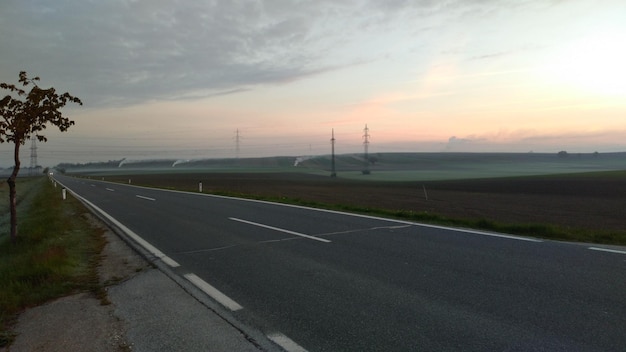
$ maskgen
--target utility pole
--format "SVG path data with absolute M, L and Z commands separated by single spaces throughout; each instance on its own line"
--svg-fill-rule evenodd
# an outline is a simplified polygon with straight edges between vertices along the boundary
M 332 169 L 331 173 L 331 177 L 336 177 L 335 157 L 335 146 L 334 127 L 332 130 L 331 147 L 332 151 L 331 160 Z
M 370 137 L 368 125 L 366 123 L 364 130 L 363 138 L 364 152 L 364 168 L 362 172 L 365 175 L 370 174 L 369 163 L 369 152 L 368 154 L 369 145 L 370 141 L 369 140 Z
M 31 137 L 32 142 L 31 147 L 30 162 L 30 166 L 29 175 L 32 176 L 35 174 L 35 170 L 37 167 L 37 154 L 36 137 L 32 138 Z

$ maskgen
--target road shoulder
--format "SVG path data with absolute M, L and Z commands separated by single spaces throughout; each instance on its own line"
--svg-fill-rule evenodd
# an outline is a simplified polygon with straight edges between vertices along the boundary
M 35 351 L 93 351 L 97 352 L 114 351 L 168 351 L 172 350 L 191 351 L 257 351 L 262 350 L 240 331 L 202 304 L 161 271 L 155 268 L 106 227 L 107 244 L 101 253 L 102 259 L 98 270 L 100 282 L 106 288 L 106 298 L 100 299 L 88 292 L 67 296 L 24 311 L 18 318 L 14 330 L 17 335 L 12 345 L 0 350 L 0 352 Z M 97 220 L 93 220 L 95 226 L 105 226 Z

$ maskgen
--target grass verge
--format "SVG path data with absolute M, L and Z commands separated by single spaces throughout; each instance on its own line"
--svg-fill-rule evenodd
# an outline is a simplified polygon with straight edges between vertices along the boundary
M 18 214 L 19 217 L 25 210 L 29 208 L 33 198 L 39 191 L 43 184 L 40 180 L 40 177 L 29 177 L 25 178 L 18 178 L 16 182 L 17 192 L 16 198 Z M 8 240 L 9 236 L 10 221 L 9 204 L 9 187 L 5 180 L 4 182 L 0 182 L 0 242 Z
M 18 212 L 18 240 L 15 244 L 7 239 L 7 227 L 2 228 L 2 239 L 0 243 L 0 275 L 2 282 L 0 289 L 0 347 L 9 344 L 12 339 L 10 328 L 17 314 L 23 309 L 39 305 L 47 301 L 79 291 L 92 291 L 102 299 L 104 290 L 99 283 L 97 269 L 100 259 L 99 255 L 106 242 L 103 232 L 90 225 L 87 216 L 88 210 L 76 199 L 68 197 L 64 202 L 61 198 L 60 189 L 56 188 L 44 177 L 39 177 L 31 184 L 34 194 L 31 201 Z M 18 184 L 17 192 L 27 192 L 26 188 L 22 190 Z

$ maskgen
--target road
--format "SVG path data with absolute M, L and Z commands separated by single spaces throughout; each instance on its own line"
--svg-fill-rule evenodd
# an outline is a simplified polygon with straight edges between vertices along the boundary
M 207 292 L 242 324 L 257 329 L 291 351 L 625 351 L 626 340 L 626 247 L 609 248 L 455 229 L 247 200 L 151 189 L 57 175 L 59 182 L 106 213 L 133 235 L 139 236 L 152 253 L 163 260 L 174 272 Z

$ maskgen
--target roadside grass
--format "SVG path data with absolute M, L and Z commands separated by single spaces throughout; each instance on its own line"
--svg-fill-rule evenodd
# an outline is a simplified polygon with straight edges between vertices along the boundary
M 33 197 L 36 195 L 43 184 L 39 181 L 40 177 L 29 177 L 25 178 L 18 178 L 16 181 L 17 193 L 16 198 L 18 214 L 18 217 L 29 207 L 32 202 Z M 0 183 L 0 243 L 9 238 L 10 219 L 9 206 L 9 189 L 7 181 L 3 180 Z
M 106 242 L 103 231 L 91 226 L 86 215 L 88 211 L 80 202 L 72 197 L 62 200 L 60 188 L 55 188 L 46 177 L 38 177 L 31 180 L 20 182 L 17 186 L 18 193 L 30 193 L 31 200 L 20 207 L 18 213 L 18 240 L 14 245 L 8 238 L 8 226 L 1 226 L 0 253 L 0 275 L 2 282 L 0 289 L 0 347 L 9 344 L 13 338 L 10 328 L 17 314 L 25 308 L 36 306 L 53 299 L 77 292 L 91 291 L 106 304 L 105 292 L 98 281 L 97 268 L 100 261 L 100 253 Z M 0 196 L 7 196 L 4 184 Z

